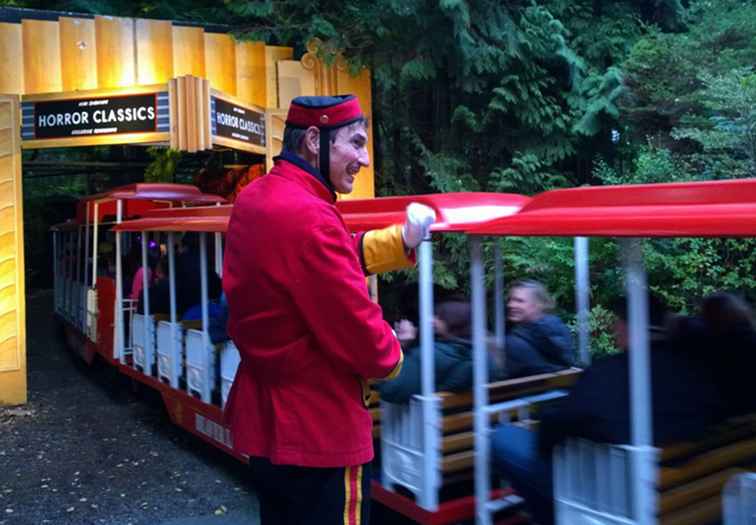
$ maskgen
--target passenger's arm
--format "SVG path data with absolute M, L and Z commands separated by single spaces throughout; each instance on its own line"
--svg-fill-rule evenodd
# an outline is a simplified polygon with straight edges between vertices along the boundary
M 437 379 L 439 387 L 449 391 L 456 392 L 466 391 L 471 389 L 473 381 L 473 364 L 471 360 L 466 360 L 455 363 L 449 367 L 445 374 Z
M 606 434 L 608 421 L 620 422 L 627 419 L 628 410 L 626 390 L 627 380 L 626 369 L 614 360 L 597 363 L 585 370 L 578 379 L 567 398 L 552 407 L 544 409 L 539 427 L 539 448 L 544 454 L 549 453 L 553 447 L 568 437 L 583 437 L 599 441 L 605 441 L 610 437 Z M 620 434 L 625 431 L 621 428 L 617 428 Z
M 566 366 L 572 366 L 575 362 L 574 341 L 572 335 L 569 331 L 566 326 L 562 325 L 547 335 L 548 344 L 539 350 L 553 362 L 563 364 Z
M 297 263 L 302 266 L 292 274 L 310 276 L 292 284 L 292 297 L 320 350 L 337 363 L 362 378 L 384 378 L 397 374 L 401 365 L 402 355 L 400 345 L 391 328 L 384 320 L 380 306 L 370 300 L 362 273 L 348 233 L 339 225 L 326 224 L 314 227 L 309 238 L 302 247 L 301 256 Z
M 383 382 L 377 384 L 377 388 L 380 394 L 380 398 L 385 401 L 393 403 L 407 403 L 411 399 L 413 395 L 421 393 L 421 380 L 420 349 L 416 348 L 407 354 L 399 374 L 396 378 Z

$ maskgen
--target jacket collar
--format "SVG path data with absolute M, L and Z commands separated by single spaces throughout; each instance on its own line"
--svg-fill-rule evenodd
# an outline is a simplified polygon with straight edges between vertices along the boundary
M 290 163 L 296 170 L 287 170 L 287 172 L 295 171 L 301 174 L 301 178 L 307 187 L 312 189 L 315 194 L 332 203 L 336 201 L 336 194 L 320 172 L 298 155 L 288 150 L 284 149 L 280 154 L 273 159 L 277 166 L 282 162 Z

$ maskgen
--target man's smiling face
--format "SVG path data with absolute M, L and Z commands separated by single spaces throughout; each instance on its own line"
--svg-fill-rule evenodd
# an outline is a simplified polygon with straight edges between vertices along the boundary
M 336 191 L 343 194 L 347 194 L 352 192 L 355 179 L 361 168 L 369 166 L 370 162 L 367 147 L 368 137 L 365 122 L 358 122 L 336 130 L 334 139 L 330 146 L 330 164 L 329 168 L 330 179 Z

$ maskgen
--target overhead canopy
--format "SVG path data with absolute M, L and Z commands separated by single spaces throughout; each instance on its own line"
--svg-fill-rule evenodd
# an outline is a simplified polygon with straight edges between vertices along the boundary
M 470 234 L 528 236 L 595 236 L 618 237 L 705 237 L 756 236 L 756 179 L 619 186 L 586 187 L 551 191 L 537 195 L 515 215 L 489 221 L 470 230 Z
M 530 201 L 529 197 L 515 194 L 497 193 L 468 192 L 390 197 L 339 201 L 337 205 L 350 229 L 358 231 L 381 228 L 394 224 L 404 223 L 406 216 L 406 206 L 412 202 L 422 203 L 435 210 L 437 221 L 432 227 L 433 232 L 465 232 L 487 221 L 510 216 L 516 213 Z
M 136 183 L 111 189 L 105 192 L 81 198 L 85 201 L 94 201 L 101 202 L 111 200 L 159 200 L 173 202 L 210 203 L 222 203 L 226 200 L 219 196 L 202 193 L 196 186 L 185 184 L 163 183 Z
M 50 227 L 50 231 L 66 231 L 68 232 L 73 231 L 77 231 L 81 225 L 73 220 L 70 220 L 65 222 L 56 224 Z
M 191 231 L 196 232 L 226 232 L 233 205 L 222 205 L 220 206 L 204 206 L 181 208 L 164 208 L 151 210 L 142 218 L 126 221 L 113 228 L 118 231 L 148 231 L 181 232 Z
M 85 197 L 78 202 L 77 219 L 80 223 L 86 222 L 86 203 L 98 203 L 98 221 L 102 221 L 105 216 L 116 216 L 116 201 L 123 200 L 123 218 L 145 215 L 152 209 L 170 206 L 177 203 L 195 205 L 225 203 L 225 199 L 217 195 L 202 193 L 196 186 L 184 184 L 160 183 L 137 183 L 111 189 L 105 192 Z M 90 204 L 89 219 L 91 223 L 94 218 L 94 206 Z
M 353 231 L 359 231 L 381 228 L 405 222 L 407 205 L 412 202 L 418 202 L 433 208 L 436 213 L 437 221 L 431 229 L 436 232 L 464 232 L 477 225 L 489 220 L 514 214 L 531 199 L 514 194 L 474 193 L 449 193 L 447 194 L 436 194 L 338 201 L 337 205 L 348 227 Z M 144 217 L 121 224 L 116 229 L 123 231 L 177 231 L 222 232 L 226 231 L 232 206 L 213 206 L 183 209 L 179 208 L 153 210 Z
M 404 222 L 407 205 L 411 202 L 420 202 L 433 208 L 437 215 L 437 222 L 431 229 L 435 232 L 461 232 L 481 235 L 651 237 L 706 236 L 756 236 L 756 179 L 625 186 L 587 187 L 546 192 L 531 198 L 513 194 L 469 193 L 436 194 L 341 201 L 336 203 L 351 231 L 374 229 Z M 195 208 L 175 208 L 150 211 L 144 218 L 126 222 L 117 228 L 123 231 L 190 231 L 225 232 L 231 212 L 232 206 L 208 206 Z

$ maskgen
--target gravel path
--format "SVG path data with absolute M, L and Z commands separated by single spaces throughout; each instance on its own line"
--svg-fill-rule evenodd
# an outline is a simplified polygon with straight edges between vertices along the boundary
M 241 464 L 171 425 L 159 399 L 150 391 L 133 391 L 129 381 L 106 367 L 87 368 L 65 348 L 62 335 L 52 315 L 52 294 L 45 292 L 27 298 L 27 350 L 29 377 L 29 403 L 24 407 L 0 409 L 0 525 L 101 525 L 150 525 L 257 524 L 257 501 L 245 480 L 245 469 Z

